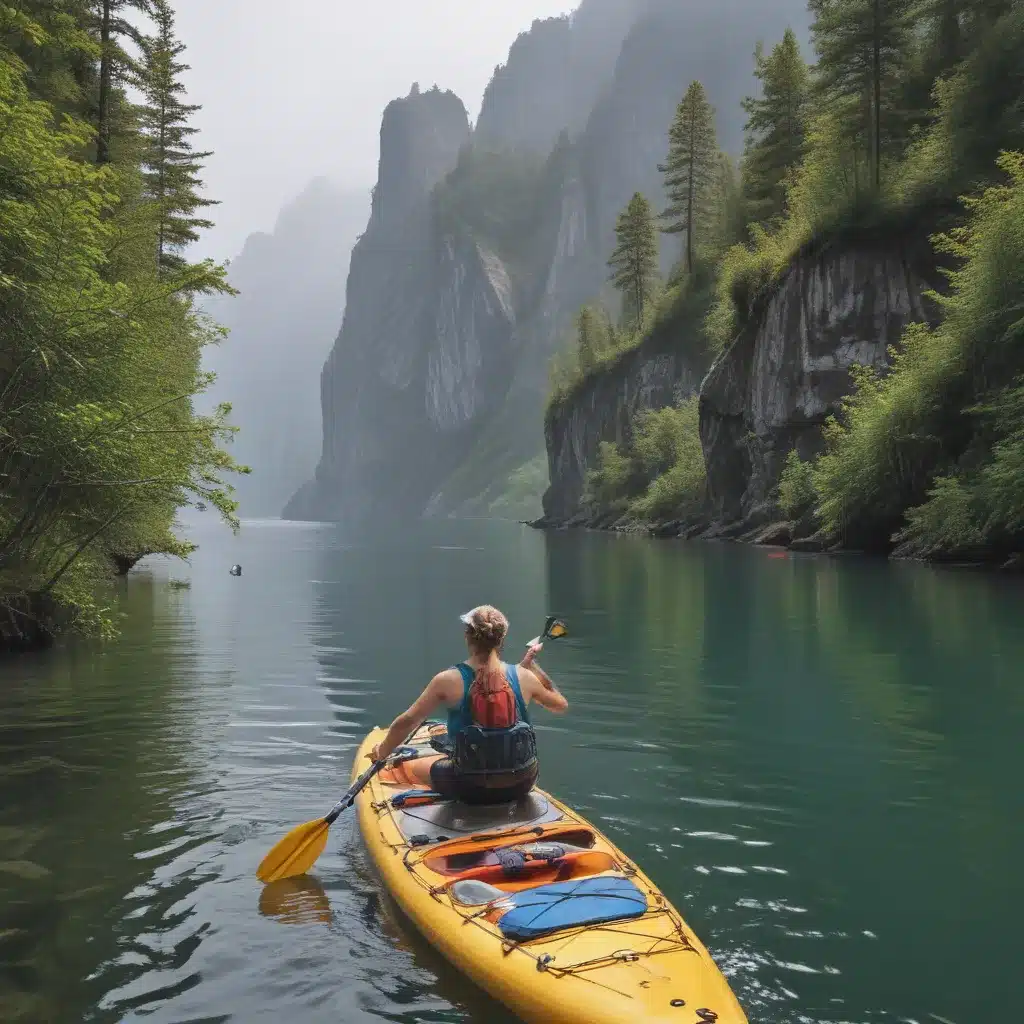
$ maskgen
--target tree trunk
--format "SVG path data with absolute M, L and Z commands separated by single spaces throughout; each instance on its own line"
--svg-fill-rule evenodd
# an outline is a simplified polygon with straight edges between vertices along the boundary
M 110 162 L 111 110 L 112 59 L 111 44 L 112 0 L 102 0 L 102 16 L 100 37 L 101 45 L 100 72 L 97 127 L 97 144 L 96 163 L 102 165 Z
M 690 153 L 687 195 L 686 263 L 687 273 L 693 273 L 693 219 L 695 166 L 696 158 L 696 111 L 691 112 L 690 141 Z
M 874 0 L 873 51 L 874 120 L 873 156 L 874 160 L 874 182 L 876 190 L 880 190 L 881 175 L 880 170 L 881 126 L 881 40 L 880 7 L 881 0 Z

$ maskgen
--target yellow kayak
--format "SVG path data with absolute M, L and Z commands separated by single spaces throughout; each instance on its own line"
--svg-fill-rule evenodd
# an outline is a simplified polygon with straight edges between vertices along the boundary
M 355 799 L 360 828 L 384 884 L 421 933 L 464 974 L 530 1024 L 612 1024 L 665 1021 L 677 1024 L 747 1024 L 747 1017 L 707 950 L 649 878 L 590 823 L 540 788 L 518 803 L 479 808 L 440 799 L 412 783 L 400 764 L 377 774 Z M 366 767 L 366 755 L 386 734 L 378 727 L 366 737 L 355 759 L 353 779 Z M 437 756 L 429 745 L 432 726 L 423 726 L 409 742 L 419 756 Z

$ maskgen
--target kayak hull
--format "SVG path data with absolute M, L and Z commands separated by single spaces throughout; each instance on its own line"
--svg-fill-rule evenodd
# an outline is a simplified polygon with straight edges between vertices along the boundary
M 383 882 L 405 914 L 429 942 L 460 971 L 529 1024 L 615 1024 L 638 1021 L 684 1024 L 748 1024 L 747 1018 L 708 951 L 646 875 L 591 824 L 543 790 L 536 790 L 525 803 L 478 810 L 454 803 L 442 808 L 428 801 L 404 811 L 391 804 L 394 795 L 411 791 L 401 772 L 378 774 L 355 799 L 358 819 L 366 845 Z M 534 898 L 543 885 L 629 886 L 628 878 L 642 895 L 637 916 L 624 920 L 566 925 L 536 937 L 507 938 L 498 922 L 513 901 Z M 554 842 L 575 851 L 555 863 L 537 861 L 505 876 L 495 850 L 526 849 L 534 842 Z M 511 895 L 490 903 L 467 905 L 453 894 L 452 885 L 472 876 Z M 353 778 L 359 774 L 372 747 L 383 740 L 385 732 L 377 728 L 365 738 L 354 763 Z M 425 726 L 410 742 L 428 756 L 430 735 Z

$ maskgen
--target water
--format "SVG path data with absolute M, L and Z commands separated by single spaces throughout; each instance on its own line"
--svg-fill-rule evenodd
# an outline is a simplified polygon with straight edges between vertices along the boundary
M 1024 588 L 1016 579 L 865 561 L 778 557 L 762 550 L 573 533 L 539 534 L 505 522 L 445 522 L 420 525 L 401 537 L 347 538 L 331 526 L 249 523 L 239 538 L 205 525 L 195 532 L 202 546 L 189 568 L 158 561 L 122 587 L 123 640 L 104 649 L 80 644 L 0 666 L 0 1021 L 48 1024 L 147 1020 L 160 1024 L 509 1021 L 507 1014 L 450 968 L 418 937 L 378 886 L 350 814 L 337 822 L 312 878 L 261 890 L 252 873 L 265 851 L 294 824 L 322 815 L 346 786 L 354 748 L 368 729 L 401 711 L 434 671 L 460 655 L 459 611 L 492 600 L 510 614 L 515 649 L 538 631 L 548 611 L 567 617 L 573 635 L 541 658 L 573 702 L 568 718 L 538 712 L 544 783 L 594 820 L 652 875 L 715 954 L 754 1023 L 763 1024 L 938 1024 L 1010 1019 L 1016 1005 L 1024 843 L 1019 785 L 1024 769 Z M 189 576 L 191 590 L 170 589 L 167 576 Z

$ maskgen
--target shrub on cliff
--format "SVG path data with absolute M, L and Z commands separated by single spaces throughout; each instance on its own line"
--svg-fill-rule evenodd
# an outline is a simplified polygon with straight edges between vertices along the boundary
M 826 427 L 827 449 L 813 473 L 822 525 L 849 543 L 883 547 L 894 540 L 903 542 L 908 553 L 935 554 L 967 553 L 981 545 L 997 550 L 1018 550 L 1024 542 L 1024 357 L 1024 154 L 1007 154 L 998 161 L 1009 180 L 966 202 L 970 217 L 966 226 L 938 239 L 939 248 L 962 261 L 961 269 L 950 274 L 953 292 L 947 297 L 937 297 L 944 318 L 935 330 L 920 324 L 911 327 L 887 377 L 862 369 L 841 421 L 833 419 Z
M 669 519 L 696 510 L 705 497 L 706 473 L 698 428 L 698 398 L 694 396 L 676 406 L 642 412 L 637 418 L 630 441 L 621 447 L 606 441 L 599 446 L 598 468 L 589 474 L 587 484 L 587 501 L 600 512 L 625 512 L 641 520 Z

